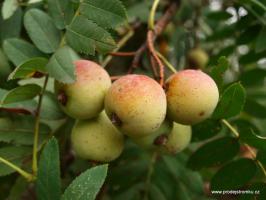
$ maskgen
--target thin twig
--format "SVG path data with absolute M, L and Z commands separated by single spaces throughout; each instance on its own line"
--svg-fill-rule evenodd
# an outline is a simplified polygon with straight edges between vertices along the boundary
M 8 166 L 17 172 L 27 180 L 29 181 L 33 181 L 36 177 L 20 168 L 20 167 L 17 166 L 5 159 L 1 157 L 0 158 L 0 162 L 1 162 Z
M 121 49 L 134 34 L 134 29 L 130 28 L 126 35 L 117 43 L 117 48 L 111 53 L 115 53 Z M 111 55 L 108 55 L 105 59 L 102 64 L 103 67 L 106 67 L 111 60 L 112 60 L 113 56 L 114 55 L 109 54 Z
M 38 150 L 39 136 L 40 118 L 41 107 L 44 93 L 48 82 L 49 76 L 47 75 L 46 74 L 45 78 L 41 93 L 40 93 L 37 107 L 35 115 L 35 119 L 34 136 L 33 152 L 32 163 L 32 169 L 33 175 L 36 175 L 37 173 L 38 167 L 37 158 Z
M 147 42 L 150 53 L 151 53 L 159 67 L 159 82 L 162 87 L 164 83 L 164 66 L 162 62 L 158 56 L 154 47 L 153 42 L 153 31 L 151 30 L 149 30 L 147 34 Z
M 221 120 L 223 124 L 224 124 L 229 128 L 236 138 L 239 138 L 239 134 L 237 130 L 225 119 L 223 119 Z
M 157 50 L 156 53 L 158 56 L 170 70 L 174 73 L 178 72 L 177 71 L 171 63 L 159 52 Z
M 159 35 L 160 35 L 171 20 L 175 14 L 179 6 L 180 2 L 179 0 L 174 0 L 168 7 L 162 17 L 159 19 L 158 20 L 154 27 L 153 42 L 156 40 Z M 140 60 L 141 59 L 144 52 L 147 48 L 147 39 L 139 48 L 136 52 L 135 56 L 133 59 L 132 64 L 129 70 L 128 69 L 128 73 L 133 73 L 135 69 L 139 66 Z
M 157 80 L 159 76 L 158 75 L 156 64 L 154 57 L 152 55 L 148 56 L 150 57 L 151 69 L 152 67 L 153 74 L 156 80 Z
M 152 6 L 149 18 L 149 29 L 153 30 L 155 25 L 154 24 L 155 20 L 155 16 L 157 8 L 159 4 L 160 0 L 154 0 L 154 2 Z
M 261 162 L 257 159 L 256 154 L 250 147 L 248 144 L 244 143 L 244 145 L 251 154 L 253 158 L 253 159 L 259 167 L 263 173 L 266 178 L 266 170 Z M 240 134 L 239 133 L 226 119 L 222 119 L 221 122 L 229 128 L 236 138 L 239 138 Z
M 136 52 L 112 52 L 108 54 L 111 54 L 109 55 L 115 56 L 119 56 L 123 57 L 130 56 L 135 56 Z

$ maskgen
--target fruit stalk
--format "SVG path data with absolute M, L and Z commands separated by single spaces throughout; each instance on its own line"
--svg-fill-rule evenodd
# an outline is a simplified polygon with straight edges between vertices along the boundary
M 46 75 L 45 78 L 42 90 L 39 96 L 38 104 L 37 107 L 35 115 L 35 119 L 34 136 L 33 150 L 32 165 L 32 169 L 33 175 L 36 175 L 37 173 L 38 168 L 37 159 L 38 150 L 39 136 L 40 118 L 40 114 L 43 97 L 48 81 L 49 77 L 50 76 Z
M 19 167 L 15 165 L 7 160 L 1 157 L 0 158 L 0 162 L 1 162 L 8 166 L 16 171 L 27 180 L 29 181 L 33 181 L 36 177 L 29 173 L 23 170 Z
M 250 146 L 244 143 L 244 145 L 251 154 L 253 158 L 253 159 L 256 163 L 263 173 L 266 178 L 266 170 L 263 165 L 260 161 L 256 159 L 256 153 L 249 147 Z M 239 138 L 239 134 L 240 135 L 236 129 L 225 119 L 222 119 L 221 121 L 225 126 L 229 128 L 229 130 L 233 133 L 236 138 Z

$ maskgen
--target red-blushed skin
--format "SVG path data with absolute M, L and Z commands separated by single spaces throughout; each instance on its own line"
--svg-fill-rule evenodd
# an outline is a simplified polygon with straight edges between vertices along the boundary
M 109 117 L 120 130 L 125 134 L 132 137 L 148 135 L 157 130 L 165 119 L 166 111 L 166 97 L 164 91 L 160 85 L 154 80 L 144 75 L 126 75 L 114 82 L 110 89 L 108 91 L 105 98 L 105 108 L 106 112 Z
M 111 85 L 111 81 L 110 77 L 106 71 L 100 66 L 96 63 L 91 61 L 85 60 L 79 60 L 75 62 L 76 70 L 76 82 L 72 84 L 65 84 L 55 81 L 55 91 L 60 102 L 60 104 L 64 112 L 70 116 L 77 119 L 87 119 L 95 117 L 103 110 L 104 104 L 104 98 L 107 91 Z
M 190 125 L 198 123 L 209 117 L 213 112 L 218 102 L 219 98 L 219 92 L 216 84 L 210 76 L 203 72 L 199 70 L 183 70 L 172 75 L 166 82 L 167 109 L 167 113 L 170 119 L 174 120 L 175 122 L 187 125 Z

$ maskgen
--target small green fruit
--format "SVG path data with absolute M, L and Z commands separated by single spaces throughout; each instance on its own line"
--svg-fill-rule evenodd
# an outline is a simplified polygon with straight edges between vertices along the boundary
M 72 131 L 71 138 L 72 146 L 75 153 L 80 157 L 84 159 L 87 159 L 95 161 L 104 162 L 108 162 L 113 160 L 117 158 L 121 154 L 124 147 L 124 142 L 123 135 L 113 126 L 111 122 L 103 111 L 98 117 L 91 119 L 85 120 L 81 120 L 77 121 Z
M 168 139 L 167 139 L 169 134 L 173 128 L 173 122 L 169 121 L 170 120 L 165 120 L 162 124 L 159 129 L 154 132 L 153 133 L 146 136 L 140 137 L 131 138 L 136 144 L 145 149 L 152 150 L 154 150 L 158 148 L 158 146 L 161 146 L 166 143 Z
M 166 143 L 161 147 L 162 151 L 173 154 L 175 154 L 184 150 L 189 144 L 191 140 L 192 132 L 191 127 L 189 126 L 184 125 L 176 123 L 174 123 L 174 126 L 172 130 L 168 136 L 168 139 Z
M 166 82 L 166 91 L 168 107 L 167 113 L 169 118 L 178 123 L 189 125 L 195 124 L 200 122 L 211 116 L 218 102 L 219 98 L 219 92 L 216 84 L 212 78 L 203 72 L 199 70 L 183 70 L 172 75 Z
M 190 68 L 199 69 L 204 69 L 207 64 L 208 64 L 209 58 L 208 54 L 202 49 L 200 48 L 197 48 L 190 50 L 188 54 L 188 58 L 189 66 Z
M 126 75 L 114 82 L 110 89 L 108 91 L 106 95 L 105 102 L 105 109 L 108 116 L 111 120 L 121 132 L 131 137 L 143 136 L 148 135 L 152 133 L 157 130 L 165 119 L 166 111 L 166 97 L 164 91 L 160 85 L 154 80 L 144 75 Z
M 132 138 L 133 141 L 140 146 L 145 149 L 149 150 L 153 150 L 165 153 L 175 154 L 183 150 L 187 147 L 190 142 L 192 133 L 191 127 L 189 126 L 171 122 L 169 120 L 165 120 L 164 122 L 159 129 L 152 134 L 151 134 L 147 136 L 136 138 Z
M 70 116 L 77 119 L 89 119 L 95 117 L 103 110 L 104 104 L 104 98 L 107 91 L 111 85 L 111 81 L 110 77 L 106 71 L 100 66 L 94 62 L 86 60 L 79 60 L 75 62 L 76 70 L 76 82 L 72 84 L 65 84 L 55 81 L 55 91 L 60 104 L 63 111 Z

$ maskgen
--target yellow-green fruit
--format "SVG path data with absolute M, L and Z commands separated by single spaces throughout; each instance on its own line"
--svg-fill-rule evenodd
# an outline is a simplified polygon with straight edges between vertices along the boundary
M 160 147 L 163 152 L 172 153 L 170 154 L 175 154 L 182 151 L 183 150 L 188 146 L 191 140 L 192 132 L 191 127 L 189 126 L 176 123 L 175 122 L 172 130 L 168 136 L 166 143 L 162 146 Z
M 97 117 L 92 119 L 82 120 L 78 120 L 73 128 L 71 136 L 72 147 L 77 156 L 86 159 L 102 162 L 108 162 L 118 158 L 122 151 L 124 147 L 124 142 L 123 135 L 113 126 L 111 122 L 106 115 L 104 111 Z
M 63 111 L 70 116 L 77 119 L 89 119 L 95 117 L 103 110 L 104 104 L 104 98 L 107 91 L 111 85 L 111 81 L 110 77 L 106 71 L 100 66 L 96 63 L 91 61 L 85 60 L 79 60 L 75 62 L 76 76 L 76 81 L 72 84 L 65 84 L 55 81 L 55 91 Z
M 212 78 L 205 73 L 199 70 L 183 70 L 178 72 L 171 76 L 166 82 L 167 110 L 168 117 L 174 121 L 181 124 L 190 125 L 198 123 L 202 121 L 211 116 L 218 102 L 219 98 L 219 92 L 216 84 Z
M 137 138 L 132 138 L 133 141 L 137 144 L 143 148 L 150 150 L 155 150 L 160 152 L 165 153 L 175 154 L 183 150 L 187 147 L 190 142 L 192 134 L 192 131 L 190 126 L 180 124 L 171 122 L 169 120 L 165 120 L 164 122 L 158 130 L 152 134 L 151 135 Z
M 170 133 L 173 128 L 173 122 L 168 120 L 165 120 L 162 124 L 159 129 L 154 132 L 153 133 L 146 136 L 141 137 L 137 137 L 131 138 L 135 143 L 145 149 L 149 149 L 151 150 L 159 148 L 157 147 L 163 145 L 166 141 L 169 133 Z
M 161 125 L 165 118 L 166 112 L 166 97 L 164 91 L 160 85 L 154 80 L 144 75 L 126 75 L 114 82 L 110 89 L 108 91 L 106 95 L 105 102 L 105 109 L 107 114 L 111 120 L 119 129 L 123 133 L 127 135 L 132 137 L 149 135 L 158 129 Z
M 192 68 L 200 69 L 204 69 L 204 68 L 207 64 L 209 60 L 209 56 L 208 55 L 203 49 L 199 48 L 195 48 L 195 49 L 190 50 L 188 54 L 189 67 Z

